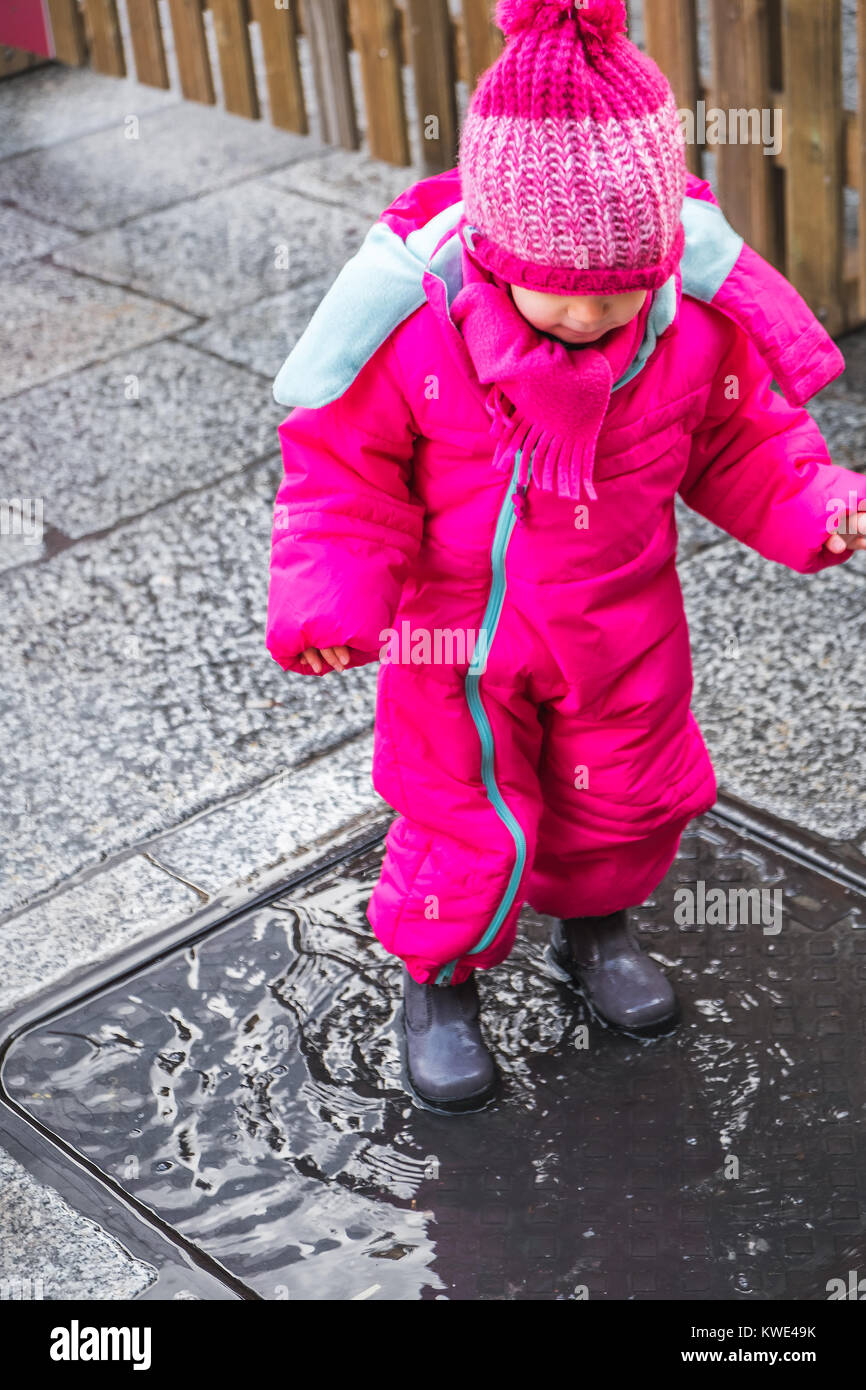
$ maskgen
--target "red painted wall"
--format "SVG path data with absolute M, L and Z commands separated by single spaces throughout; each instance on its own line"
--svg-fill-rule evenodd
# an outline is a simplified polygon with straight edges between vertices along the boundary
M 54 57 L 54 48 L 50 25 L 44 0 L 0 0 L 0 45 L 22 49 L 48 57 Z

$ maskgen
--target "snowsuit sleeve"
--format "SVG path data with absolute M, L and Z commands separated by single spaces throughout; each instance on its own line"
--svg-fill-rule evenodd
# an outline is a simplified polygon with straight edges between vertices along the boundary
M 831 461 L 825 440 L 806 408 L 790 406 L 772 387 L 772 375 L 745 331 L 726 319 L 727 346 L 714 376 L 704 415 L 693 434 L 689 462 L 678 492 L 691 508 L 767 558 L 802 573 L 813 573 L 846 560 L 853 552 L 846 550 L 840 556 L 824 549 L 835 511 L 854 510 L 866 493 L 866 478 Z
M 383 643 L 382 631 L 391 626 L 408 569 L 420 546 L 425 509 L 409 488 L 415 434 L 391 337 L 372 356 L 340 398 L 318 409 L 296 408 L 279 427 L 284 473 L 274 506 L 266 644 L 283 670 L 315 675 L 298 657 L 306 647 L 348 646 L 351 667 L 375 661 Z

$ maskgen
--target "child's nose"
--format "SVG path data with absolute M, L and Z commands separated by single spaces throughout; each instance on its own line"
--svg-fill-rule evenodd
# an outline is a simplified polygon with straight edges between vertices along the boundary
M 579 305 L 569 306 L 566 317 L 569 325 L 577 331 L 590 331 L 605 318 L 607 306 L 603 301 L 598 300 L 594 302 L 587 302 Z

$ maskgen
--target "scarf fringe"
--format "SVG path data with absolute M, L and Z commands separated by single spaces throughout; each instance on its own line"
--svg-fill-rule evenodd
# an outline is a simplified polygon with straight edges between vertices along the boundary
M 518 485 L 526 485 L 531 459 L 532 463 L 532 479 L 539 488 L 579 501 L 584 492 L 589 500 L 598 500 L 593 480 L 595 440 L 577 440 L 573 443 L 520 416 L 517 411 L 507 412 L 507 399 L 499 386 L 495 384 L 485 404 L 491 419 L 490 432 L 498 435 L 492 465 L 501 471 L 511 469 L 518 450 L 522 450 Z

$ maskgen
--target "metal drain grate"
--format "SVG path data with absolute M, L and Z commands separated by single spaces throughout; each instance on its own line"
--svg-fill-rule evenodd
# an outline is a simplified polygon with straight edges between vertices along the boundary
M 866 955 L 866 900 L 853 885 L 788 856 L 715 814 L 692 825 L 665 885 L 635 917 L 643 943 L 668 969 L 683 1003 L 684 1023 L 674 1036 L 645 1044 L 626 1039 L 593 1023 L 544 955 L 550 924 L 528 913 L 509 962 L 479 977 L 485 1030 L 505 1077 L 502 1099 L 482 1114 L 446 1118 L 418 1108 L 403 1091 L 394 1021 L 401 972 L 373 938 L 363 913 L 381 861 L 381 843 L 237 917 L 19 1034 L 6 1051 L 2 1076 L 7 1098 L 93 1165 L 251 1296 L 298 1299 L 826 1299 L 828 1280 L 866 1266 L 866 1168 L 860 1119 L 866 1099 L 866 1043 L 862 1010 Z M 749 888 L 782 894 L 782 921 L 677 925 L 675 893 Z

